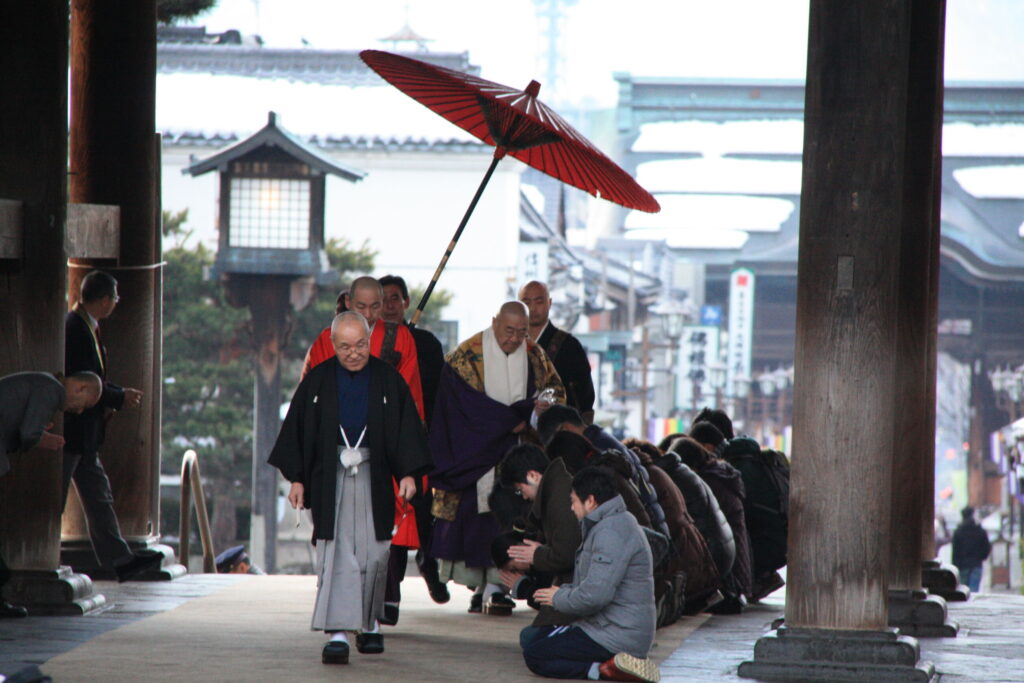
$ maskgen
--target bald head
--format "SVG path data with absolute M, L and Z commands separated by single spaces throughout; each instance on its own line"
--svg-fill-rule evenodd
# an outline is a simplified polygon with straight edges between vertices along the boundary
M 508 301 L 503 304 L 492 321 L 492 327 L 497 343 L 506 354 L 514 353 L 520 346 L 526 337 L 528 329 L 528 311 L 525 305 L 519 301 Z
M 349 308 L 363 316 L 371 328 L 380 316 L 383 303 L 383 290 L 378 280 L 368 276 L 362 276 L 354 280 L 351 285 L 348 297 Z
M 89 408 L 93 407 L 99 400 L 102 394 L 103 385 L 101 377 L 92 372 L 82 371 L 63 378 L 62 383 L 65 388 L 65 403 L 63 408 L 65 412 L 80 413 Z
M 530 334 L 535 340 L 548 322 L 551 305 L 551 298 L 548 288 L 544 283 L 537 281 L 532 281 L 527 283 L 520 288 L 518 298 L 528 309 Z

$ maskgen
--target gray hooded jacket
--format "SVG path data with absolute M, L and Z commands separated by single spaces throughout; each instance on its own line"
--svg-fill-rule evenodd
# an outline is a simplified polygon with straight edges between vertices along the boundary
M 576 553 L 573 584 L 563 584 L 553 597 L 553 606 L 559 611 L 578 618 L 572 624 L 578 626 L 593 640 L 613 653 L 626 652 L 637 657 L 646 658 L 653 642 L 656 623 L 652 555 L 643 531 L 632 515 L 627 512 L 623 499 L 617 495 L 599 506 L 580 522 L 583 541 Z

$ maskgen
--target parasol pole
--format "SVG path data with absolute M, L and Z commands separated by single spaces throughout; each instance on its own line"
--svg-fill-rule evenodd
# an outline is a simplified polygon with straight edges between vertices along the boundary
M 506 154 L 505 148 L 497 147 L 489 167 L 486 172 L 446 250 L 429 284 L 421 298 L 409 324 L 411 328 L 416 326 L 422 314 L 428 300 L 455 247 L 498 163 Z

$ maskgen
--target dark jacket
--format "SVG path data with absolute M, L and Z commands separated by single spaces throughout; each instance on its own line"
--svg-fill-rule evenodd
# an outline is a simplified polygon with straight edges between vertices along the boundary
M 952 561 L 955 566 L 962 571 L 979 567 L 989 557 L 991 550 L 991 544 L 985 531 L 973 518 L 962 522 L 954 532 L 952 542 Z
M 720 581 L 717 569 L 709 549 L 688 511 L 686 503 L 679 489 L 665 471 L 653 464 L 646 465 L 651 482 L 655 489 L 666 515 L 666 519 L 670 530 L 673 549 L 668 571 L 682 570 L 686 575 L 685 594 L 686 599 L 705 597 L 720 587 Z
M 532 529 L 540 532 L 542 545 L 536 548 L 532 566 L 535 570 L 553 575 L 555 584 L 571 583 L 573 576 L 575 554 L 582 540 L 580 526 L 570 506 L 570 495 L 572 488 L 572 478 L 561 458 L 555 458 L 545 470 L 528 518 L 528 531 Z M 550 607 L 542 606 L 533 622 L 534 626 L 564 625 L 571 623 L 572 617 L 560 613 Z
M 311 509 L 314 523 L 313 539 L 332 540 L 334 536 L 339 439 L 337 386 L 334 373 L 345 371 L 336 358 L 321 363 L 309 371 L 296 390 L 268 462 L 280 470 L 286 480 L 304 484 L 305 506 Z M 370 377 L 366 443 L 370 450 L 371 496 L 376 538 L 381 541 L 390 539 L 394 521 L 394 492 L 392 480 L 427 473 L 431 466 L 425 435 L 413 399 L 403 378 L 394 368 L 377 358 L 369 357 Z
M 425 424 L 430 426 L 441 372 L 445 362 L 443 351 L 440 341 L 430 331 L 419 328 L 410 328 L 416 348 L 424 404 Z
M 752 595 L 752 581 L 753 563 L 746 523 L 744 504 L 745 492 L 740 473 L 729 464 L 715 457 L 705 462 L 701 468 L 696 470 L 697 474 L 709 485 L 732 530 L 736 546 L 736 559 L 729 576 L 733 579 L 737 590 L 748 597 Z
M 61 408 L 66 398 L 65 388 L 53 375 L 40 372 L 19 372 L 0 378 L 0 477 L 10 469 L 7 454 L 29 450 L 39 442 L 46 426 Z
M 595 397 L 590 364 L 585 350 L 576 337 L 556 327 L 549 321 L 543 333 L 537 340 L 538 345 L 542 347 L 551 359 L 566 390 L 567 405 L 574 407 L 587 422 L 592 421 Z
M 573 583 L 562 585 L 553 597 L 553 605 L 558 610 L 576 617 L 574 624 L 601 646 L 613 653 L 624 652 L 643 659 L 647 656 L 653 643 L 656 617 L 654 597 L 653 565 L 650 547 L 634 517 L 627 512 L 621 497 L 616 496 L 600 505 L 580 521 L 582 542 L 576 554 Z
M 97 341 L 89 327 L 84 311 L 77 307 L 65 315 L 65 375 L 86 371 L 94 372 L 103 379 L 103 390 L 99 403 L 79 414 L 65 413 L 64 425 L 65 451 L 72 453 L 95 453 L 103 443 L 105 432 L 105 416 L 107 409 L 120 410 L 124 402 L 124 388 L 106 380 L 107 356 L 105 346 Z
M 603 430 L 599 425 L 591 424 L 585 428 L 584 435 L 595 447 L 599 451 L 613 450 L 622 454 L 631 467 L 630 478 L 635 486 L 636 492 L 645 508 L 646 514 L 650 521 L 650 528 L 668 537 L 669 532 L 665 519 L 665 514 L 661 507 L 656 494 L 650 483 L 649 476 L 636 454 L 614 437 Z
M 667 473 L 683 495 L 689 513 L 708 546 L 720 576 L 725 576 L 730 573 L 735 562 L 736 546 L 731 527 L 708 484 L 691 469 L 682 463 L 678 455 L 671 451 L 656 460 L 655 464 Z
M 724 459 L 740 472 L 745 492 L 744 504 L 747 530 L 749 534 L 755 577 L 786 565 L 788 532 L 788 501 L 780 501 L 780 493 L 771 479 L 766 456 L 774 455 L 784 461 L 784 456 L 776 451 L 763 453 L 759 443 L 748 437 L 737 437 L 729 442 L 723 452 Z

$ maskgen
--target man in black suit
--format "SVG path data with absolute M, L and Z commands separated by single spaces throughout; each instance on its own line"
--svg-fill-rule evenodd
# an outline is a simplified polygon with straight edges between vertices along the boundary
M 588 357 L 580 341 L 569 333 L 554 326 L 548 319 L 552 302 L 547 285 L 537 281 L 531 281 L 521 287 L 518 299 L 529 308 L 529 335 L 547 354 L 553 363 L 566 390 L 567 405 L 575 408 L 587 424 L 593 423 L 595 394 Z
M 429 331 L 419 328 L 410 328 L 416 348 L 424 405 L 425 423 L 429 431 L 441 372 L 445 362 L 443 350 L 439 340 Z M 439 578 L 437 560 L 428 556 L 425 550 L 430 544 L 433 519 L 430 513 L 431 497 L 428 490 L 424 495 L 419 495 L 411 500 L 415 513 L 420 543 L 420 547 L 416 554 L 417 565 L 428 587 L 432 599 L 439 604 L 448 602 L 450 595 L 446 586 Z M 405 323 L 405 314 L 411 302 L 406 282 L 401 276 L 387 275 L 378 279 L 385 294 L 380 317 L 387 322 Z M 396 571 L 404 577 L 404 568 L 395 567 Z
M 164 555 L 155 551 L 132 552 L 121 533 L 114 509 L 110 483 L 97 453 L 103 442 L 106 411 L 140 406 L 143 392 L 133 388 L 123 388 L 106 380 L 107 357 L 98 322 L 110 316 L 119 300 L 116 279 L 102 271 L 92 271 L 82 279 L 79 303 L 65 316 L 65 374 L 86 371 L 94 372 L 103 379 L 103 391 L 98 403 L 80 414 L 65 413 L 65 443 L 63 468 L 63 499 L 66 503 L 69 485 L 73 478 L 86 515 L 93 549 L 102 566 L 113 569 L 121 582 L 160 567 Z

